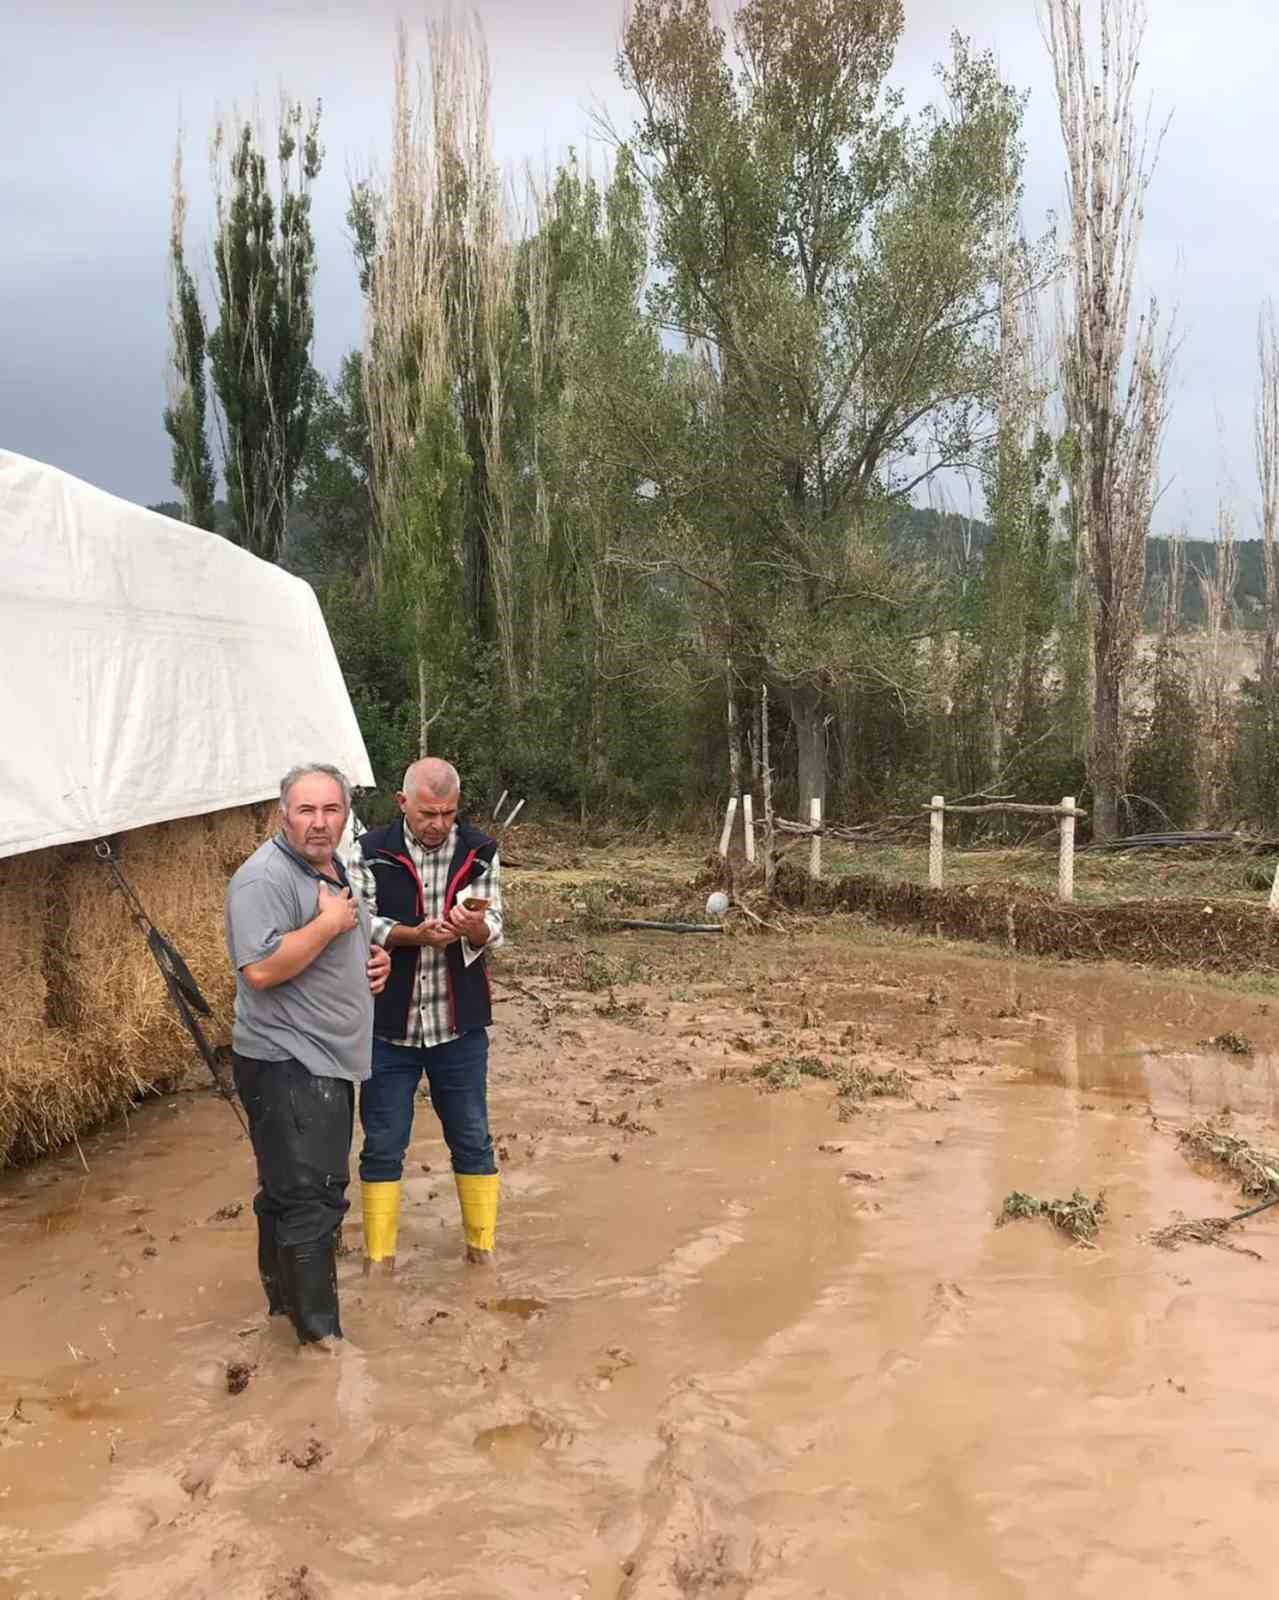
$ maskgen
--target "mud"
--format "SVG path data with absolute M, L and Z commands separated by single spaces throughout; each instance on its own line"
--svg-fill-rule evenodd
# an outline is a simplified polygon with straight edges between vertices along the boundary
M 265 1324 L 254 1274 L 251 1155 L 228 1109 L 207 1095 L 155 1102 L 76 1153 L 0 1179 L 0 1596 L 7 1600 L 390 1600 L 394 1597 L 790 1600 L 802 1597 L 1103 1597 L 1124 1588 L 1168 1598 L 1268 1591 L 1279 1488 L 1272 1433 L 1279 1216 L 1260 1216 L 1238 1235 L 1265 1260 L 1187 1243 L 1170 1255 L 1147 1237 L 1173 1219 L 1233 1211 L 1238 1188 L 1184 1159 L 1176 1128 L 1228 1110 L 1233 1131 L 1273 1146 L 1279 1038 L 1270 1002 L 1111 972 L 1060 971 L 822 938 L 717 941 L 713 949 L 636 936 L 592 941 L 594 953 L 631 977 L 603 993 L 583 985 L 580 949 L 528 947 L 502 973 L 492 1092 L 505 1179 L 498 1268 L 480 1273 L 464 1265 L 446 1155 L 425 1105 L 409 1166 L 398 1278 L 364 1282 L 356 1248 L 339 1264 L 349 1345 L 338 1358 L 300 1357 L 280 1323 Z M 1106 1192 L 1107 1220 L 1088 1251 L 1044 1223 L 994 1227 L 1008 1193 L 1069 1194 Z M 908 1096 L 866 1099 L 841 1123 L 836 1074 L 855 1067 L 907 1075 Z M 824 1063 L 832 1080 L 799 1073 L 771 1090 L 753 1071 L 783 1058 Z M 1246 1059 L 1195 1043 L 1245 1031 L 1255 1052 Z M 231 1363 L 249 1376 L 228 1393 Z

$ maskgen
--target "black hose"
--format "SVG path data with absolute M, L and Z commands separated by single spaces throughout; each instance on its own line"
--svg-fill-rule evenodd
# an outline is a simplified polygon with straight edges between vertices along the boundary
M 217 1053 L 205 1036 L 196 1015 L 209 1018 L 211 1010 L 188 966 L 174 945 L 153 923 L 132 886 L 121 869 L 108 841 L 100 840 L 95 847 L 95 854 L 111 871 L 116 886 L 124 898 L 131 918 L 142 934 L 160 972 L 168 994 L 198 1053 L 208 1069 L 217 1092 L 229 1105 L 247 1136 L 250 1131 L 232 1092 L 225 1084 L 218 1070 Z

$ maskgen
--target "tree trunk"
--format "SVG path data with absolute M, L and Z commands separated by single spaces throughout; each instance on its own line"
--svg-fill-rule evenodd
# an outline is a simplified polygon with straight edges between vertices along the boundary
M 605 625 L 605 597 L 601 589 L 600 564 L 593 559 L 589 566 L 588 588 L 590 629 L 588 709 L 581 731 L 581 755 L 586 777 L 580 804 L 580 820 L 585 826 L 590 805 L 601 803 L 606 799 L 610 779 L 606 717 L 606 703 L 604 671 L 606 638 Z
M 988 781 L 992 789 L 1000 785 L 1003 777 L 1005 740 L 1005 726 L 1008 700 L 1006 683 L 1002 683 L 994 689 L 992 697 Z M 1004 663 L 1005 672 L 1008 666 Z
M 769 747 L 768 708 L 768 691 L 766 683 L 761 683 L 759 713 L 759 775 L 763 798 L 764 816 L 764 868 L 766 893 L 771 897 L 775 877 L 776 857 L 771 765 Z
M 1099 628 L 1095 654 L 1094 741 L 1092 780 L 1093 790 L 1093 838 L 1099 842 L 1118 837 L 1120 802 L 1122 786 L 1121 711 L 1121 682 L 1111 663 L 1109 638 Z
M 419 759 L 429 755 L 429 732 L 432 720 L 428 714 L 428 673 L 427 664 L 424 658 L 419 657 L 417 665 L 418 677 L 418 704 L 419 720 L 418 755 Z
M 800 821 L 806 820 L 808 803 L 815 797 L 822 802 L 823 816 L 826 812 L 826 785 L 827 777 L 825 727 L 822 696 L 819 691 L 810 687 L 790 689 L 786 697 L 796 735 Z
M 754 708 L 753 717 L 754 728 L 751 748 L 752 793 L 760 793 L 763 768 L 764 733 L 763 726 L 764 708 L 766 695 L 762 692 Z
M 726 664 L 726 711 L 730 790 L 730 794 L 740 798 L 742 791 L 741 777 L 742 771 L 742 743 L 733 664 L 730 656 Z

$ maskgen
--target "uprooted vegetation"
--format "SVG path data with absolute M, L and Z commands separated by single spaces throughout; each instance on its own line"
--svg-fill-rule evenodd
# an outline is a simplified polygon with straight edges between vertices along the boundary
M 995 1225 L 1002 1226 L 1011 1221 L 1044 1217 L 1079 1242 L 1087 1244 L 1094 1239 L 1106 1215 L 1105 1191 L 1099 1192 L 1095 1200 L 1091 1200 L 1076 1188 L 1069 1199 L 1043 1200 L 1025 1193 L 1015 1191 L 1006 1198 Z
M 1182 1243 L 1194 1243 L 1218 1247 L 1259 1260 L 1264 1258 L 1256 1251 L 1236 1243 L 1226 1235 L 1236 1218 L 1213 1218 L 1189 1219 L 1179 1214 L 1174 1222 L 1147 1234 L 1147 1240 L 1159 1248 L 1174 1252 Z
M 1200 1122 L 1179 1131 L 1177 1136 L 1183 1150 L 1192 1158 L 1213 1163 L 1238 1178 L 1242 1194 L 1248 1197 L 1265 1198 L 1279 1193 L 1279 1155 L 1251 1144 L 1246 1140 L 1208 1122 Z
M 885 1097 L 910 1098 L 911 1078 L 900 1067 L 877 1070 L 861 1064 L 830 1063 L 815 1055 L 793 1055 L 780 1057 L 754 1067 L 750 1073 L 768 1093 L 798 1088 L 805 1078 L 830 1082 L 834 1088 L 841 1120 L 846 1120 L 866 1100 Z

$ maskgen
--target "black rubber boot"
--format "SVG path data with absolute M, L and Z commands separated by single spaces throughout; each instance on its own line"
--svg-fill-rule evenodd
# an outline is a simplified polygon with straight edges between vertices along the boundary
M 306 1344 L 329 1338 L 342 1338 L 337 1297 L 335 1234 L 331 1233 L 320 1240 L 293 1246 L 280 1246 L 278 1251 L 287 1308 L 300 1342 Z
M 258 1262 L 261 1281 L 267 1299 L 269 1315 L 273 1316 L 287 1313 L 287 1305 L 276 1236 L 276 1217 L 258 1214 Z

